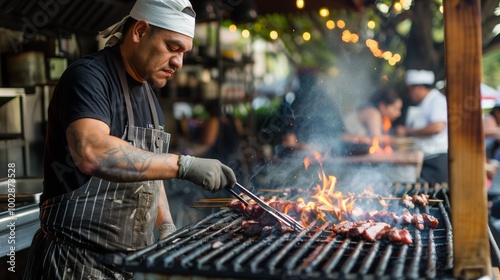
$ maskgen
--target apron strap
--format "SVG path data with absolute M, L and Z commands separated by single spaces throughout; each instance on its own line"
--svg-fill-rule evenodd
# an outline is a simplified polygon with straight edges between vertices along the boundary
M 121 56 L 119 52 L 118 51 L 118 55 L 115 55 L 114 58 L 115 66 L 118 73 L 126 105 L 128 121 L 127 136 L 127 140 L 133 142 L 131 141 L 135 141 L 134 131 L 132 129 L 135 125 L 135 123 L 132 108 L 130 94 L 129 89 L 126 77 L 126 72 L 122 69 L 124 68 L 119 66 L 123 65 L 119 59 Z
M 156 108 L 155 103 L 154 103 L 150 88 L 147 82 L 144 86 L 148 99 L 148 101 L 152 115 L 155 129 L 159 130 L 160 129 L 157 111 Z

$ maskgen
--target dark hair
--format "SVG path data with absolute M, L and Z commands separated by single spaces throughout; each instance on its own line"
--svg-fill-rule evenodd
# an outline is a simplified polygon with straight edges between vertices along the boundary
M 495 104 L 493 108 L 490 109 L 489 114 L 493 115 L 495 112 L 500 111 L 500 104 L 498 103 L 496 104 Z
M 375 92 L 369 100 L 372 105 L 377 106 L 381 103 L 388 105 L 394 104 L 397 100 L 401 99 L 401 98 L 395 90 L 390 88 L 381 88 Z

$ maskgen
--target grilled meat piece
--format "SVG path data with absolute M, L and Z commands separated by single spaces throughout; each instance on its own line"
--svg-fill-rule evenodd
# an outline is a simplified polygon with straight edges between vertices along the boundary
M 229 207 L 235 212 L 241 214 L 245 214 L 246 205 L 244 203 L 237 199 L 235 199 L 230 202 Z
M 402 215 L 399 218 L 399 219 L 398 223 L 403 225 L 407 225 L 412 224 L 413 220 L 413 215 L 408 211 L 404 211 Z
M 398 223 L 399 219 L 399 218 L 394 212 L 390 212 L 385 210 L 381 210 L 372 216 L 372 219 L 376 221 L 377 222 L 384 222 L 393 225 Z
M 244 220 L 241 222 L 241 226 L 246 236 L 252 236 L 258 234 L 260 234 L 264 227 L 262 224 L 257 221 L 251 220 Z
M 349 236 L 354 237 L 362 236 L 362 235 L 366 229 L 367 229 L 375 224 L 375 221 L 371 220 L 363 222 L 361 222 L 357 223 L 357 225 L 349 229 L 348 234 Z
M 347 234 L 349 231 L 349 229 L 357 225 L 355 224 L 357 223 L 350 221 L 344 220 L 337 224 L 334 224 L 333 228 L 331 229 L 337 234 Z
M 401 204 L 402 204 L 407 207 L 407 208 L 412 209 L 416 206 L 415 205 L 413 202 L 412 197 L 410 197 L 410 196 L 406 194 L 401 197 Z
M 412 198 L 414 204 L 419 207 L 424 207 L 428 205 L 429 204 L 428 199 L 428 195 L 423 194 L 419 194 L 417 195 L 413 195 Z
M 380 232 L 387 229 L 389 229 L 392 227 L 388 224 L 383 222 L 378 222 L 367 228 L 363 233 L 363 238 L 369 241 L 374 241 L 376 240 L 379 233 Z
M 386 239 L 392 242 L 401 242 L 405 244 L 413 244 L 411 235 L 408 230 L 395 228 L 394 227 L 392 228 L 386 228 L 380 231 L 379 232 L 376 237 L 377 240 L 382 239 Z
M 418 230 L 424 230 L 425 226 L 423 216 L 421 214 L 415 213 L 413 216 L 413 223 Z
M 430 215 L 424 213 L 422 214 L 421 214 L 423 218 L 424 222 L 424 224 L 430 228 L 437 228 L 439 223 L 438 219 Z

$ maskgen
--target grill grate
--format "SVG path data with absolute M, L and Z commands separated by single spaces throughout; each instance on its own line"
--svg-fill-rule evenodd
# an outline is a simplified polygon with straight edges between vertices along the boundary
M 269 279 L 378 279 L 382 278 L 415 279 L 452 279 L 453 255 L 452 228 L 448 213 L 450 207 L 446 188 L 422 188 L 417 184 L 397 184 L 390 187 L 394 194 L 415 194 L 423 192 L 444 201 L 410 211 L 430 214 L 439 219 L 439 227 L 435 229 L 416 230 L 412 225 L 407 227 L 413 237 L 413 244 L 408 245 L 380 240 L 373 242 L 337 235 L 332 232 L 333 223 L 329 222 L 319 225 L 313 223 L 302 231 L 282 234 L 277 232 L 265 236 L 249 238 L 244 235 L 240 225 L 244 218 L 228 209 L 222 210 L 192 225 L 184 227 L 166 239 L 158 242 L 149 247 L 123 258 L 115 257 L 115 264 L 131 271 L 143 273 L 155 273 L 171 275 L 195 275 L 208 277 L 250 279 L 258 278 Z

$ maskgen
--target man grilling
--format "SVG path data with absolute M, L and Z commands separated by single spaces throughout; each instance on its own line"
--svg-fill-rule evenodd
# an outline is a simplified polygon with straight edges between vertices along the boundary
M 447 119 L 447 105 L 446 98 L 443 94 L 433 87 L 435 81 L 435 77 L 433 71 L 425 70 L 409 69 L 406 73 L 405 82 L 407 89 L 409 98 L 417 106 L 410 106 L 407 113 L 405 126 L 396 127 L 398 136 L 410 136 L 415 138 L 415 145 L 425 154 L 420 177 L 424 180 L 432 183 L 436 182 L 440 183 L 444 182 L 448 182 L 448 142 Z
M 162 238 L 175 231 L 162 180 L 176 178 L 188 180 L 210 191 L 217 191 L 225 187 L 232 187 L 236 181 L 233 171 L 217 160 L 167 154 L 169 135 L 163 131 L 164 119 L 158 102 L 152 92 L 152 87 L 163 87 L 176 70 L 182 67 L 183 54 L 192 48 L 196 14 L 188 0 L 137 0 L 128 17 L 101 33 L 108 38 L 107 47 L 72 64 L 64 73 L 57 86 L 50 104 L 44 163 L 44 188 L 40 204 L 40 217 L 41 229 L 34 235 L 24 279 L 131 279 L 134 275 L 102 264 L 99 260 L 104 254 L 115 252 L 132 252 L 152 244 L 154 240 L 155 223 Z

